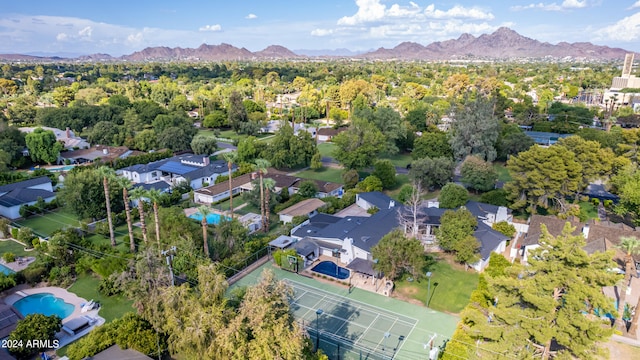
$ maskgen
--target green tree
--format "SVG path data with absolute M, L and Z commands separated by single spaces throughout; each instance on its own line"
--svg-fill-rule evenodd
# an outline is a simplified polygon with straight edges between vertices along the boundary
M 487 191 L 495 188 L 496 182 L 498 178 L 498 175 L 492 164 L 476 156 L 471 155 L 464 159 L 461 168 L 462 182 L 473 189 L 481 191 Z
M 438 131 L 424 133 L 420 136 L 415 138 L 413 146 L 412 157 L 415 160 L 425 158 L 436 158 L 440 157 L 453 158 L 453 153 L 450 145 L 448 141 L 447 133 L 437 130 Z
M 151 189 L 145 191 L 144 196 L 150 200 L 153 206 L 154 219 L 155 227 L 155 233 L 158 246 L 161 244 L 160 239 L 160 223 L 159 208 L 159 204 L 166 195 L 157 189 Z
M 146 194 L 146 190 L 141 187 L 135 187 L 131 194 L 131 198 L 137 200 L 138 213 L 140 221 L 140 226 L 143 238 L 145 245 L 148 244 L 147 228 L 146 225 L 144 203 L 145 203 L 144 199 Z
M 190 131 L 186 131 L 181 127 L 169 127 L 164 130 L 158 134 L 158 146 L 162 148 L 167 148 L 173 151 L 178 151 L 189 150 L 191 147 L 191 142 L 193 137 Z
M 469 194 L 467 190 L 463 186 L 453 183 L 448 183 L 442 187 L 441 191 L 438 198 L 440 208 L 455 209 L 464 205 L 469 199 Z
M 460 263 L 465 265 L 465 269 L 471 264 L 476 263 L 480 258 L 478 254 L 479 250 L 481 246 L 480 242 L 472 235 L 468 235 L 458 241 L 454 244 L 452 249 L 455 254 L 455 259 Z
M 318 188 L 314 180 L 304 180 L 300 185 L 297 193 L 304 197 L 305 198 L 311 198 L 315 197 L 316 193 L 318 192 Z
M 68 209 L 77 215 L 80 219 L 103 219 L 107 216 L 103 178 L 95 169 L 87 168 L 72 171 L 68 173 L 65 179 L 65 186 L 60 189 L 57 198 Z M 115 183 L 109 182 L 109 202 L 112 211 L 119 212 L 123 210 L 122 198 L 120 195 L 120 190 Z
M 472 236 L 477 225 L 477 220 L 470 211 L 464 208 L 461 208 L 454 211 L 450 210 L 445 211 L 440 220 L 441 226 L 438 228 L 436 236 L 439 246 L 446 251 L 454 251 L 458 242 L 462 241 L 469 236 Z
M 441 187 L 452 180 L 455 165 L 451 158 L 439 157 L 441 158 L 426 158 L 415 160 L 411 163 L 411 168 L 409 172 L 409 177 L 414 181 L 419 181 L 425 189 L 429 189 L 435 187 Z
M 582 171 L 582 181 L 580 190 L 586 187 L 590 182 L 610 175 L 612 170 L 613 162 L 615 156 L 612 150 L 607 148 L 602 148 L 598 142 L 584 139 L 578 136 L 571 136 L 559 140 L 557 145 L 565 147 L 575 155 L 575 160 L 581 165 Z
M 208 128 L 219 128 L 224 126 L 228 124 L 228 119 L 227 115 L 224 111 L 220 110 L 216 110 L 211 113 L 206 115 L 203 122 L 202 126 Z
M 102 166 L 97 169 L 98 173 L 102 178 L 103 187 L 107 218 L 109 230 L 111 246 L 113 247 L 117 246 L 114 233 L 112 215 L 110 199 L 110 182 L 114 180 L 116 176 L 115 171 L 111 168 L 106 166 Z
M 516 230 L 514 226 L 515 225 L 510 224 L 506 221 L 499 221 L 501 222 L 494 223 L 492 226 L 493 229 L 511 238 L 516 234 Z
M 216 151 L 217 147 L 217 143 L 215 138 L 209 136 L 201 135 L 196 135 L 192 140 L 190 146 L 194 153 L 197 154 L 211 155 Z
M 269 161 L 262 159 L 256 159 L 254 165 L 254 169 L 258 172 L 259 178 L 260 203 L 262 224 L 261 228 L 262 228 L 265 233 L 269 230 L 265 227 L 267 221 L 266 218 L 266 207 L 269 205 L 265 203 L 264 188 L 264 179 L 263 177 L 267 172 L 270 165 Z
M 527 150 L 534 145 L 534 140 L 525 134 L 523 130 L 516 124 L 500 124 L 500 132 L 496 144 L 497 158 L 501 160 L 506 161 L 510 156 L 515 155 L 523 151 Z
M 384 189 L 389 189 L 395 186 L 396 182 L 396 171 L 395 167 L 391 161 L 387 159 L 379 160 L 374 163 L 374 170 L 371 175 L 375 176 L 381 180 Z
M 243 123 L 246 123 L 248 120 L 247 111 L 244 105 L 242 100 L 242 96 L 237 92 L 235 91 L 230 94 L 227 110 L 227 114 L 228 124 L 232 127 L 234 131 L 239 132 Z
M 352 169 L 345 171 L 341 176 L 346 190 L 347 189 L 351 189 L 355 187 L 359 180 L 359 176 L 358 172 L 354 169 Z
M 426 260 L 424 252 L 424 248 L 419 239 L 410 239 L 406 238 L 401 230 L 396 229 L 386 235 L 371 249 L 372 257 L 379 260 L 374 265 L 375 269 L 384 273 L 389 278 L 394 280 L 398 278 L 404 273 L 410 273 L 416 280 L 421 276 L 426 265 Z
M 93 144 L 99 144 L 112 146 L 116 146 L 121 145 L 119 138 L 120 137 L 121 127 L 114 123 L 110 121 L 100 121 L 94 125 L 87 137 L 88 141 Z
M 489 162 L 494 161 L 497 155 L 495 146 L 499 133 L 499 121 L 493 114 L 493 105 L 491 101 L 486 98 L 479 97 L 474 100 L 466 99 L 463 105 L 458 108 L 455 113 L 455 120 L 452 124 L 450 135 L 450 144 L 456 159 L 463 159 L 469 155 L 476 155 Z
M 574 230 L 568 223 L 560 236 L 552 237 L 543 225 L 541 247 L 532 251 L 527 265 L 516 263 L 506 269 L 503 276 L 487 276 L 487 292 L 494 300 L 492 305 L 471 304 L 462 314 L 462 328 L 470 340 L 465 346 L 470 358 L 488 357 L 543 358 L 564 358 L 597 359 L 602 355 L 601 342 L 606 342 L 612 332 L 608 318 L 604 320 L 593 313 L 615 313 L 613 302 L 601 291 L 602 287 L 611 286 L 617 282 L 619 276 L 609 270 L 617 265 L 612 262 L 612 252 L 588 254 L 582 249 L 586 242 L 582 235 L 571 235 Z
M 57 315 L 46 316 L 42 314 L 29 314 L 23 319 L 18 321 L 17 325 L 15 330 L 11 332 L 8 339 L 10 342 L 14 341 L 21 345 L 18 347 L 13 347 L 8 350 L 20 359 L 24 359 L 28 358 L 35 353 L 48 349 L 40 344 L 34 345 L 30 345 L 34 340 L 38 340 L 45 342 L 53 343 L 56 333 L 61 330 L 62 324 L 61 320 Z
M 348 129 L 335 136 L 333 140 L 337 147 L 332 156 L 347 169 L 361 169 L 370 166 L 380 153 L 385 150 L 386 142 L 385 135 L 372 124 L 365 120 L 354 120 Z
M 370 175 L 356 185 L 356 189 L 357 189 L 364 192 L 381 191 L 383 190 L 383 185 L 381 180 L 375 176 L 374 175 Z
M 203 247 L 206 258 L 209 259 L 210 257 L 209 245 L 208 241 L 207 216 L 211 213 L 211 209 L 204 205 L 198 206 L 197 213 L 201 218 L 202 233 L 203 241 Z
M 31 158 L 35 162 L 45 162 L 49 165 L 57 160 L 61 150 L 63 149 L 63 145 L 56 140 L 56 137 L 53 131 L 37 128 L 33 131 L 25 136 L 25 142 Z
M 566 211 L 565 198 L 576 193 L 582 182 L 582 171 L 580 163 L 576 161 L 573 153 L 562 146 L 553 146 L 545 148 L 536 145 L 528 150 L 510 158 L 507 163 L 507 168 L 513 180 L 505 183 L 505 190 L 508 194 L 509 199 L 513 201 L 513 208 L 517 209 L 524 208 L 529 205 L 531 211 L 535 211 L 536 206 L 547 208 L 551 202 L 562 211 Z
M 154 130 L 150 129 L 145 129 L 135 134 L 134 139 L 134 145 L 135 149 L 142 151 L 147 151 L 151 150 L 158 149 L 158 137 Z
M 322 160 L 322 156 L 320 152 L 318 151 L 312 156 L 310 166 L 311 169 L 316 171 L 322 169 L 323 165 Z

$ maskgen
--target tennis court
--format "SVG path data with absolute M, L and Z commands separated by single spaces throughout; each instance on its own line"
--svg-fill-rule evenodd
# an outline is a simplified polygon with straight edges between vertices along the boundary
M 415 358 L 406 351 L 402 352 L 403 348 L 418 323 L 416 319 L 379 308 L 308 286 L 293 280 L 287 280 L 295 290 L 295 297 L 291 307 L 295 316 L 307 330 L 313 341 L 317 341 L 316 335 L 320 333 L 320 346 L 331 358 L 350 359 L 389 359 L 393 358 L 404 359 Z M 423 360 L 427 352 L 421 351 Z
M 329 359 L 356 360 L 366 359 L 375 360 L 391 359 L 424 360 L 429 358 L 430 345 L 439 346 L 452 335 L 458 321 L 457 317 L 439 312 L 414 304 L 409 303 L 356 288 L 351 291 L 346 287 L 319 281 L 280 269 L 272 263 L 268 262 L 249 273 L 232 286 L 250 286 L 258 280 L 262 271 L 267 269 L 274 272 L 276 277 L 289 283 L 295 292 L 291 305 L 292 313 L 309 335 L 315 347 L 319 335 L 319 346 L 328 355 Z M 321 314 L 317 314 L 318 310 L 322 310 Z

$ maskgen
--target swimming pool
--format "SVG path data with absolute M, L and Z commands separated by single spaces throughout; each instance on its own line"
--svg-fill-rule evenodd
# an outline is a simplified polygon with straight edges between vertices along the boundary
M 13 304 L 14 307 L 24 316 L 31 314 L 43 314 L 47 316 L 56 315 L 62 319 L 66 318 L 73 313 L 75 307 L 71 304 L 67 303 L 62 299 L 57 297 L 50 293 L 39 293 L 24 297 Z
M 11 274 L 15 273 L 14 271 L 7 267 L 1 264 L 0 265 L 0 273 L 3 273 L 8 275 Z
M 221 219 L 222 218 L 220 214 L 213 213 L 209 213 L 206 218 L 207 224 L 212 224 L 216 225 L 220 223 Z M 189 217 L 193 219 L 198 221 L 202 221 L 202 215 L 199 213 L 195 213 L 189 216 Z M 228 217 L 225 217 L 225 220 L 230 221 L 228 220 L 232 220 Z
M 349 278 L 350 274 L 350 270 L 339 266 L 335 263 L 331 261 L 322 261 L 313 267 L 311 270 L 322 274 L 336 278 L 342 280 Z

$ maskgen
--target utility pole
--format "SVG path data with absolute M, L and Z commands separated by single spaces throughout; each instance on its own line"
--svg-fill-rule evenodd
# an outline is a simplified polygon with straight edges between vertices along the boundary
M 171 280 L 171 286 L 175 286 L 174 276 L 172 266 L 173 259 L 176 251 L 176 247 L 174 246 L 167 250 L 161 251 L 161 256 L 165 256 L 167 264 L 167 265 L 169 269 Z

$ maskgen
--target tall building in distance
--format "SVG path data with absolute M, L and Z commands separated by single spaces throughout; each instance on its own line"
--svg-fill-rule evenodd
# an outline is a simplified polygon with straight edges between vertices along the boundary
M 618 91 L 625 88 L 640 88 L 640 78 L 638 78 L 634 75 L 631 75 L 632 71 L 633 71 L 634 53 L 626 54 L 621 76 L 613 78 L 612 85 L 610 91 Z

